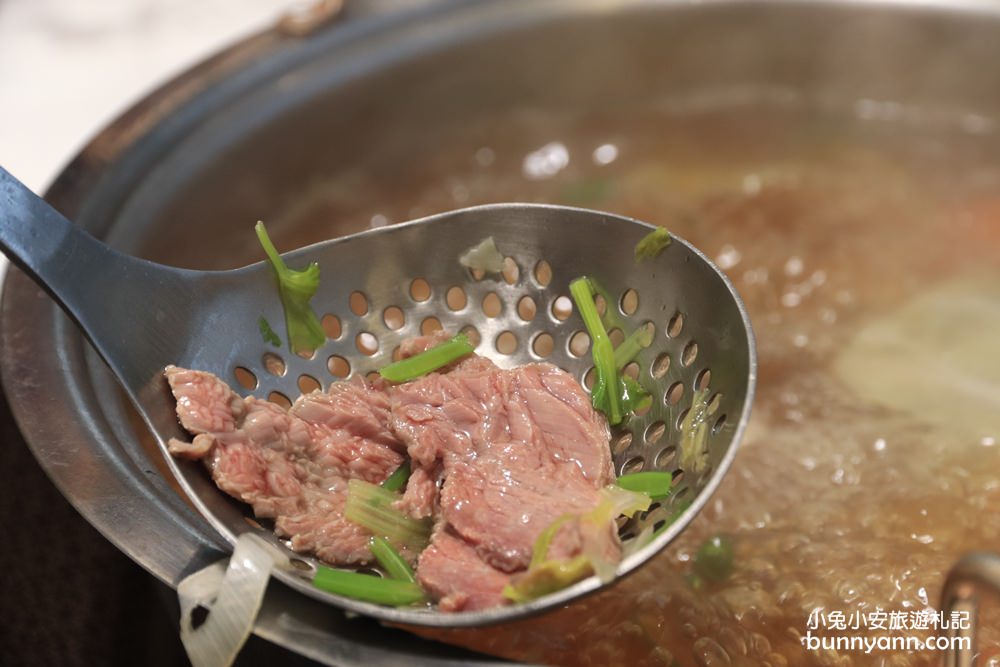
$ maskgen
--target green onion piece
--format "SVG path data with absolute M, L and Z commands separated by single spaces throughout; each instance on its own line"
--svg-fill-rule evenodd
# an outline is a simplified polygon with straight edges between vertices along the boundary
M 604 411 L 610 424 L 615 425 L 621 422 L 623 418 L 619 385 L 612 344 L 604 328 L 592 296 L 590 281 L 585 276 L 570 282 L 570 291 L 592 340 L 592 353 L 595 369 L 595 381 L 592 393 L 592 400 L 595 408 Z
M 634 252 L 637 263 L 647 259 L 656 258 L 671 242 L 671 237 L 669 231 L 664 228 L 657 228 L 645 236 L 636 244 Z
M 622 515 L 631 517 L 638 512 L 647 510 L 651 502 L 648 495 L 612 485 L 600 489 L 600 502 L 590 511 L 580 514 L 565 514 L 559 517 L 539 534 L 533 546 L 532 558 L 527 571 L 513 576 L 503 591 L 504 596 L 516 602 L 524 602 L 561 589 L 592 574 L 596 574 L 605 582 L 614 577 L 617 561 L 609 558 L 605 548 L 609 525 L 617 517 Z M 570 559 L 548 559 L 547 554 L 552 540 L 560 528 L 570 522 L 576 522 L 582 539 L 582 554 Z
M 381 483 L 381 487 L 387 491 L 398 492 L 404 488 L 408 480 L 411 473 L 411 469 L 409 461 L 404 461 L 394 472 Z
M 395 362 L 383 368 L 379 372 L 383 378 L 392 382 L 404 382 L 423 376 L 465 356 L 473 352 L 474 347 L 464 334 L 458 334 L 449 340 L 412 357 Z
M 629 363 L 634 360 L 637 354 L 643 349 L 651 345 L 654 337 L 654 328 L 650 326 L 642 326 L 624 339 L 614 352 L 616 368 L 620 371 Z
M 349 520 L 371 531 L 373 535 L 382 537 L 398 549 L 407 549 L 417 553 L 423 550 L 429 542 L 431 527 L 431 521 L 413 519 L 391 506 L 402 497 L 398 494 L 362 480 L 352 479 L 348 484 L 349 490 L 344 515 Z
M 425 601 L 425 593 L 419 585 L 413 582 L 379 578 L 375 576 L 346 571 L 320 566 L 313 580 L 313 585 L 322 590 L 359 600 L 393 606 L 403 606 Z
M 264 341 L 271 344 L 276 347 L 280 348 L 282 346 L 282 342 L 279 336 L 274 331 L 270 324 L 264 316 L 260 316 L 258 323 L 258 326 L 262 337 Z
M 659 500 L 668 496 L 671 490 L 672 482 L 672 473 L 652 471 L 648 471 L 622 475 L 615 481 L 619 486 L 627 490 L 644 493 L 654 500 Z
M 562 589 L 592 574 L 593 568 L 587 556 L 581 555 L 569 560 L 548 560 L 520 574 L 514 576 L 501 593 L 507 598 L 515 602 L 525 602 Z
M 651 395 L 635 380 L 629 376 L 622 375 L 620 379 L 622 408 L 624 412 L 635 412 L 651 405 Z
M 734 553 L 732 541 L 729 537 L 722 535 L 715 535 L 706 540 L 699 548 L 695 555 L 693 565 L 694 572 L 704 579 L 714 582 L 724 581 L 731 573 L 734 559 Z
M 583 519 L 599 525 L 606 524 L 619 516 L 625 516 L 631 518 L 635 513 L 648 510 L 652 499 L 646 494 L 629 490 L 616 485 L 612 484 L 604 487 L 600 491 L 601 501 L 593 510 L 583 515 Z
M 687 414 L 681 424 L 681 437 L 679 447 L 679 464 L 681 469 L 698 473 L 707 465 L 708 459 L 706 448 L 706 443 L 709 430 L 709 411 L 708 402 L 709 390 L 707 387 L 696 391 L 692 399 L 692 404 Z
M 258 222 L 255 229 L 260 242 L 277 276 L 280 296 L 284 310 L 290 348 L 294 354 L 310 354 L 322 345 L 326 339 L 324 331 L 318 318 L 309 305 L 319 286 L 320 272 L 318 264 L 314 262 L 301 271 L 289 269 L 279 255 L 271 241 L 262 222 Z
M 614 304 L 616 300 L 595 278 L 588 278 L 590 284 L 591 292 L 595 300 L 595 309 L 597 296 L 604 300 L 605 306 L 603 314 L 598 310 L 603 324 L 606 331 L 610 331 L 615 328 L 624 328 L 623 323 L 618 314 L 618 309 L 613 307 L 609 307 L 608 304 Z
M 392 579 L 411 582 L 416 582 L 415 574 L 409 564 L 384 538 L 373 536 L 369 542 L 371 550 L 377 561 Z

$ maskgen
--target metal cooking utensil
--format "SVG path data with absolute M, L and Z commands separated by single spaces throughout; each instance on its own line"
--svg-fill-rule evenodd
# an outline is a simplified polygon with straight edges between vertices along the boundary
M 257 327 L 261 317 L 278 326 L 284 321 L 272 271 L 264 262 L 231 271 L 205 272 L 167 267 L 116 252 L 79 229 L 0 167 L 0 248 L 50 293 L 77 322 L 112 369 L 155 436 L 173 473 L 206 520 L 231 543 L 250 530 L 284 547 L 271 531 L 254 521 L 247 506 L 219 492 L 201 464 L 175 460 L 165 450 L 169 437 L 183 437 L 162 372 L 168 363 L 215 373 L 244 394 L 283 400 L 344 377 L 369 374 L 390 362 L 394 348 L 404 339 L 438 328 L 468 331 L 478 350 L 505 368 L 542 359 L 563 368 L 583 381 L 592 365 L 583 324 L 569 299 L 568 281 L 586 273 L 608 294 L 606 307 L 623 335 L 643 325 L 654 330 L 653 341 L 627 369 L 653 394 L 652 407 L 615 430 L 611 444 L 616 471 L 672 470 L 677 491 L 644 519 L 650 524 L 681 513 L 655 540 L 624 558 L 617 574 L 629 573 L 669 544 L 706 503 L 730 465 L 747 423 L 756 379 L 755 349 L 747 313 L 730 281 L 700 252 L 678 237 L 657 257 L 640 263 L 633 260 L 634 245 L 655 227 L 629 218 L 583 209 L 531 204 L 497 204 L 464 209 L 312 245 L 283 255 L 291 268 L 318 261 L 323 279 L 314 301 L 331 337 L 309 360 L 265 343 Z M 292 554 L 298 569 L 275 575 L 292 588 L 345 609 L 396 623 L 445 627 L 473 626 L 512 620 L 559 605 L 603 586 L 595 576 L 530 603 L 477 612 L 445 613 L 427 609 L 388 608 L 328 594 L 311 587 L 314 559 Z M 709 387 L 709 429 L 704 452 L 680 452 L 682 423 L 697 388 Z M 479 277 L 460 265 L 457 257 L 489 235 L 507 259 L 504 273 Z M 638 530 L 635 520 L 621 528 L 626 547 Z M 700 458 L 696 470 L 681 463 Z

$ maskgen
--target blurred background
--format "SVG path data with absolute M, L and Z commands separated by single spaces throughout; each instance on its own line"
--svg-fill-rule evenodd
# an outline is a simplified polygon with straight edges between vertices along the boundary
M 265 0 L 0 0 L 0 143 L 5 167 L 37 192 L 46 187 L 57 172 L 99 129 L 160 83 L 229 44 L 272 23 L 293 3 Z

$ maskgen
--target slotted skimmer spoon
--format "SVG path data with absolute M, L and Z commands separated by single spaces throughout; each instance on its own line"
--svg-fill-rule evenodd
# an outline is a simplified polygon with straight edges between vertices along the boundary
M 652 406 L 614 429 L 611 444 L 616 473 L 657 470 L 674 472 L 676 492 L 643 519 L 649 526 L 679 516 L 650 543 L 627 556 L 617 569 L 621 577 L 643 564 L 673 540 L 708 501 L 730 465 L 749 417 L 756 376 L 755 348 L 747 313 L 730 281 L 700 252 L 678 237 L 659 256 L 637 263 L 633 246 L 656 227 L 629 218 L 583 209 L 531 204 L 496 204 L 463 209 L 312 245 L 283 255 L 292 269 L 319 262 L 322 283 L 312 303 L 325 324 L 329 340 L 308 360 L 264 341 L 258 327 L 262 316 L 282 333 L 283 315 L 272 268 L 262 262 L 232 271 L 204 272 L 166 267 L 117 252 L 80 230 L 0 167 L 0 248 L 52 295 L 77 322 L 110 367 L 154 434 L 177 481 L 213 528 L 231 542 L 249 530 L 286 549 L 273 533 L 253 520 L 248 508 L 217 489 L 202 464 L 172 459 L 165 448 L 169 437 L 183 437 L 162 371 L 169 364 L 212 372 L 230 383 L 239 393 L 282 401 L 345 377 L 370 374 L 391 361 L 392 353 L 402 340 L 441 327 L 450 332 L 466 331 L 481 353 L 504 367 L 544 360 L 563 368 L 584 382 L 592 363 L 582 321 L 569 298 L 569 281 L 585 273 L 603 289 L 609 320 L 626 335 L 642 326 L 653 331 L 652 341 L 626 370 L 652 393 Z M 298 568 L 275 575 L 293 589 L 349 610 L 391 622 L 440 627 L 472 626 L 511 620 L 566 603 L 603 585 L 596 576 L 529 603 L 482 611 L 454 613 L 380 606 L 321 592 L 309 583 L 316 564 L 309 556 L 292 555 Z M 490 235 L 506 259 L 502 274 L 477 276 L 459 264 L 458 257 Z M 686 451 L 681 426 L 699 387 L 709 416 L 703 452 Z M 643 523 L 633 520 L 620 531 L 627 549 Z

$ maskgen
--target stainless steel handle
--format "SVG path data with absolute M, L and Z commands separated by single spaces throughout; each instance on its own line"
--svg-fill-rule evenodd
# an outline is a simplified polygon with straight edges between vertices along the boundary
M 976 632 L 980 599 L 982 592 L 987 591 L 1000 594 L 1000 554 L 978 552 L 966 555 L 953 566 L 945 582 L 942 592 L 941 603 L 942 611 L 950 617 L 953 611 L 968 611 L 970 616 L 969 628 L 965 630 L 949 626 L 948 638 L 967 637 L 971 640 L 963 646 L 961 642 L 954 642 L 952 649 L 943 656 L 942 663 L 943 667 L 973 667 L 976 663 Z
M 44 288 L 80 326 L 94 346 L 128 388 L 142 387 L 158 376 L 166 360 L 180 357 L 174 349 L 185 344 L 186 331 L 179 331 L 168 318 L 194 303 L 207 274 L 166 267 L 121 253 L 104 244 L 68 220 L 7 171 L 0 167 L 0 250 Z M 176 307 L 169 313 L 164 310 L 164 304 L 172 304 Z

